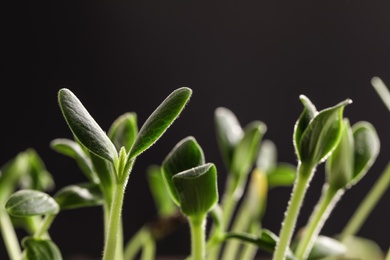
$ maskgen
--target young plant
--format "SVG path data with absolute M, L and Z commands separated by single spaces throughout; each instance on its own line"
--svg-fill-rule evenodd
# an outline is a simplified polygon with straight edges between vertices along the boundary
M 342 116 L 344 107 L 352 101 L 348 99 L 332 107 L 322 110 L 318 112 L 315 107 L 306 96 L 301 95 L 300 98 L 304 106 L 304 110 L 295 125 L 293 138 L 296 154 L 298 158 L 297 176 L 279 235 L 279 240 L 276 246 L 275 252 L 273 256 L 273 260 L 284 260 L 291 241 L 298 215 L 309 184 L 315 172 L 317 165 L 325 161 L 338 144 L 342 130 Z
M 210 211 L 218 201 L 217 172 L 214 164 L 205 162 L 203 151 L 197 142 L 193 137 L 189 136 L 178 143 L 167 156 L 162 163 L 162 168 L 163 177 L 173 201 L 179 206 L 181 211 L 188 219 L 191 232 L 191 260 L 200 260 L 205 259 L 206 253 L 206 242 L 205 229 L 207 216 Z
M 298 259 L 307 259 L 318 236 L 323 225 L 338 201 L 345 191 L 360 181 L 374 162 L 378 155 L 380 146 L 378 137 L 374 127 L 369 122 L 360 122 L 356 123 L 351 127 L 348 120 L 344 119 L 342 132 L 340 141 L 326 163 L 326 183 L 324 184 L 321 197 L 303 232 L 303 234 L 299 240 L 295 254 Z

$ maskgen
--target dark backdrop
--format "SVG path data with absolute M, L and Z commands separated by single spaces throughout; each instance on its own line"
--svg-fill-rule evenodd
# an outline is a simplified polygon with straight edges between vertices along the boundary
M 1 97 L 0 108 L 1 118 L 0 159 L 3 164 L 21 151 L 29 147 L 35 148 L 54 177 L 58 188 L 85 180 L 73 161 L 51 150 L 48 142 L 59 137 L 71 138 L 70 132 L 63 119 L 57 103 L 57 92 L 62 87 L 68 87 L 78 96 L 103 129 L 107 130 L 113 120 L 125 112 L 135 111 L 141 124 L 160 102 L 173 90 L 182 86 L 193 88 L 193 95 L 184 112 L 157 144 L 142 155 L 137 161 L 126 192 L 124 215 L 125 238 L 129 238 L 144 222 L 152 218 L 155 211 L 145 178 L 145 169 L 151 163 L 159 164 L 175 144 L 187 135 L 194 135 L 204 149 L 207 161 L 215 162 L 219 171 L 219 190 L 223 190 L 225 172 L 215 140 L 213 112 L 220 105 L 233 110 L 243 126 L 253 120 L 262 120 L 268 128 L 265 138 L 273 140 L 279 147 L 279 160 L 296 164 L 292 141 L 293 125 L 303 109 L 298 96 L 304 93 L 321 109 L 350 97 L 354 102 L 345 109 L 345 115 L 352 123 L 362 120 L 370 121 L 377 129 L 382 145 L 379 157 L 365 179 L 345 194 L 323 229 L 324 234 L 333 235 L 340 231 L 356 207 L 384 168 L 389 158 L 389 113 L 370 84 L 372 76 L 379 76 L 390 85 L 390 1 L 295 1 L 275 0 L 255 1 L 251 0 L 235 1 L 132 0 L 125 3 L 104 3 L 81 1 L 58 4 L 27 3 L 1 4 Z M 54 222 L 51 230 L 53 238 L 62 249 L 66 259 L 77 253 L 90 257 L 99 257 L 102 250 L 101 212 L 98 207 L 62 212 Z M 384 224 L 390 217 L 387 204 L 390 194 L 386 193 L 359 234 L 375 240 L 387 251 L 389 227 Z M 290 191 L 287 187 L 271 191 L 264 226 L 278 233 Z M 158 244 L 158 254 L 188 254 L 190 246 L 187 226 L 183 227 Z M 308 193 L 298 225 L 304 224 L 318 197 L 324 174 L 321 164 Z M 0 259 L 6 258 L 3 245 L 0 246 Z

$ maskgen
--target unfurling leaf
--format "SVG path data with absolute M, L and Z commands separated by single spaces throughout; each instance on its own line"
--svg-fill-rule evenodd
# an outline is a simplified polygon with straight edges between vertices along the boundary
M 138 131 L 137 121 L 137 117 L 135 113 L 129 113 L 124 114 L 117 118 L 111 126 L 108 132 L 108 136 L 112 141 L 118 151 L 124 146 L 127 152 L 128 152 L 133 144 L 136 138 Z
M 305 96 L 301 95 L 301 99 L 305 107 L 304 111 L 295 126 L 294 133 L 294 146 L 299 160 L 307 165 L 313 167 L 322 162 L 328 157 L 338 143 L 342 130 L 342 116 L 344 107 L 352 102 L 348 99 L 332 107 L 323 110 L 317 113 L 314 113 L 314 109 Z
M 181 211 L 187 216 L 201 216 L 209 212 L 212 207 L 216 204 L 218 200 L 217 177 L 217 173 L 215 165 L 211 163 L 206 163 L 206 164 L 192 168 L 174 175 L 172 179 L 179 196 Z
M 204 154 L 202 149 L 193 136 L 189 136 L 181 140 L 171 151 L 164 160 L 162 164 L 162 172 L 164 181 L 174 202 L 178 205 L 180 205 L 180 199 L 176 189 L 173 183 L 172 177 L 179 173 L 187 170 L 201 165 L 205 163 Z

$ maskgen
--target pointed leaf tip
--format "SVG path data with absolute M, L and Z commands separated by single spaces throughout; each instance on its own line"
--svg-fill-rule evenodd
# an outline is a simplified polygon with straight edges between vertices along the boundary
M 142 126 L 130 151 L 128 160 L 137 156 L 152 146 L 164 133 L 170 126 L 173 122 L 179 115 L 189 100 L 192 94 L 192 90 L 187 87 L 181 87 L 172 92 L 155 110 L 148 118 Z
M 68 89 L 63 88 L 58 91 L 58 101 L 64 117 L 68 125 L 72 132 L 83 145 L 89 150 L 99 156 L 112 162 L 114 162 L 118 155 L 115 146 L 86 109 L 78 98 Z

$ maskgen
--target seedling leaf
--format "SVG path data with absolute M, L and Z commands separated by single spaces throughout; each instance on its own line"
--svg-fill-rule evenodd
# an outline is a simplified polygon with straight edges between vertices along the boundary
M 243 136 L 243 130 L 237 118 L 234 113 L 230 110 L 224 107 L 218 107 L 215 111 L 214 117 L 216 132 L 216 136 L 219 147 L 225 164 L 228 170 L 231 170 L 232 163 L 234 150 L 237 145 Z
M 104 201 L 102 192 L 98 184 L 90 183 L 85 183 L 81 184 L 67 186 L 59 190 L 54 196 L 54 198 L 62 210 L 67 209 L 74 209 L 84 207 L 97 206 L 102 205 Z
M 135 113 L 129 113 L 124 114 L 117 118 L 111 126 L 108 132 L 108 135 L 118 151 L 124 146 L 127 152 L 128 152 L 133 144 L 136 138 L 138 131 L 137 121 L 137 117 Z
M 176 189 L 173 183 L 172 178 L 174 175 L 205 163 L 204 154 L 202 149 L 193 136 L 189 136 L 181 140 L 171 151 L 164 160 L 162 164 L 162 170 L 163 178 L 171 196 L 174 202 L 178 205 L 180 205 L 180 199 Z
M 77 97 L 69 90 L 63 87 L 59 92 L 58 95 L 59 104 L 65 119 L 70 129 L 80 142 L 89 150 L 99 156 L 114 163 L 118 156 L 115 146 L 86 109 Z
M 296 151 L 301 162 L 309 165 L 314 166 L 324 161 L 330 154 L 338 143 L 341 134 L 342 126 L 342 113 L 345 106 L 352 101 L 348 99 L 332 107 L 322 110 L 312 118 L 304 130 L 301 136 L 300 135 L 297 126 L 294 134 L 294 138 L 296 145 Z
M 203 165 L 195 167 L 177 174 L 173 176 L 173 182 L 178 192 L 181 210 L 185 216 L 201 216 L 209 212 L 212 207 L 216 204 L 218 200 L 217 179 L 217 173 L 215 165 L 211 163 L 208 163 Z
M 25 253 L 23 257 L 23 260 L 62 260 L 62 256 L 60 251 L 57 246 L 53 241 L 46 239 L 42 239 L 30 237 L 26 237 L 23 241 L 22 243 L 24 248 L 25 248 Z
M 38 191 L 25 189 L 26 190 L 20 190 L 16 192 L 11 195 L 6 203 L 5 207 L 8 213 L 13 216 L 18 217 L 32 216 L 36 215 L 57 214 L 59 211 L 59 206 L 55 200 L 49 195 L 43 192 Z
M 52 140 L 50 144 L 51 148 L 57 152 L 67 156 L 75 160 L 80 169 L 83 171 L 86 176 L 90 181 L 95 183 L 99 183 L 99 179 L 95 172 L 91 161 L 89 157 L 80 145 L 80 144 L 72 140 L 63 138 L 58 138 L 53 140 Z
M 234 151 L 232 165 L 232 173 L 240 178 L 249 173 L 255 162 L 258 154 L 261 139 L 266 131 L 266 125 L 259 121 L 254 121 L 247 126 L 244 130 L 244 136 L 237 145 Z
M 173 122 L 179 115 L 188 101 L 192 93 L 192 89 L 185 87 L 177 89 L 170 94 L 156 109 L 148 118 L 142 126 L 131 149 L 129 154 L 128 161 L 133 158 L 137 156 L 146 150 L 156 142 L 163 134 Z

